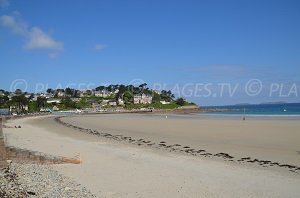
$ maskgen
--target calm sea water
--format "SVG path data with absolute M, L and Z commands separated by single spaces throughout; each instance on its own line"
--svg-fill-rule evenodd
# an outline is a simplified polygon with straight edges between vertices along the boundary
M 232 115 L 232 116 L 236 115 L 257 116 L 300 116 L 300 103 L 287 103 L 283 104 L 272 104 L 242 105 L 237 105 L 223 106 L 205 107 L 208 108 L 212 108 L 227 109 L 226 111 L 220 112 L 207 113 L 205 114 L 212 115 L 224 115 L 224 116 L 228 115 L 228 116 Z

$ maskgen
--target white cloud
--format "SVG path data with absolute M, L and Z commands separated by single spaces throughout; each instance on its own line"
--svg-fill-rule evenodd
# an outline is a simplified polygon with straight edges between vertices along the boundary
M 58 41 L 56 41 L 49 35 L 44 32 L 39 28 L 37 27 L 33 27 L 29 32 L 29 39 L 26 45 L 24 46 L 28 49 L 50 49 L 59 50 L 63 50 L 63 43 Z
M 7 0 L 0 0 L 0 8 L 8 7 L 9 5 L 9 1 Z
M 47 49 L 56 51 L 61 51 L 65 48 L 63 42 L 57 41 L 48 34 L 38 27 L 35 27 L 29 28 L 27 24 L 22 20 L 18 17 L 8 16 L 9 15 L 4 15 L 0 17 L 0 23 L 4 26 L 8 28 L 14 33 L 19 35 L 26 39 L 25 40 L 24 48 L 29 50 L 34 49 Z M 49 54 L 49 58 L 54 56 Z
M 95 49 L 99 51 L 104 49 L 108 46 L 106 45 L 100 44 L 96 44 Z
M 14 33 L 19 34 L 25 36 L 28 34 L 28 29 L 27 25 L 24 21 L 20 20 L 17 19 L 11 16 L 5 15 L 4 15 L 0 17 L 1 24 L 6 27 L 10 28 Z

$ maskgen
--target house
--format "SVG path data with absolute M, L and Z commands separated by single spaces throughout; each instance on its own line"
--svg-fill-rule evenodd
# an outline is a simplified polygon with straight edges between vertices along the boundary
M 6 94 L 2 91 L 0 91 L 0 96 L 4 96 Z
M 153 90 L 155 93 L 161 95 L 161 91 L 159 90 Z
M 102 106 L 106 106 L 109 102 L 109 100 L 102 100 L 101 103 Z
M 151 104 L 152 102 L 152 97 L 151 95 L 147 95 L 143 93 L 144 94 L 140 94 L 134 95 L 134 104 Z
M 53 106 L 53 111 L 58 111 L 60 109 L 56 106 Z
M 65 92 L 61 91 L 58 91 L 57 94 L 58 97 L 64 97 L 65 96 Z
M 110 92 L 106 89 L 102 89 L 104 90 L 96 91 L 95 92 L 95 96 L 98 97 L 107 97 L 112 95 L 112 92 Z
M 25 94 L 25 97 L 28 99 L 32 98 L 30 97 L 34 95 L 30 94 Z
M 47 103 L 51 104 L 52 102 L 52 104 L 55 103 L 61 103 L 61 99 L 51 98 L 47 100 Z
M 164 101 L 160 101 L 160 103 L 164 105 L 169 104 L 170 104 L 170 102 Z
M 28 111 L 28 105 L 19 105 L 21 106 L 16 107 L 18 106 L 10 106 L 9 109 L 10 112 L 14 112 L 21 113 L 22 112 L 23 114 L 23 111 Z
M 79 91 L 76 93 L 80 96 L 79 97 L 83 98 L 82 97 L 90 96 L 93 95 L 93 91 L 91 90 L 84 90 L 83 91 Z
M 7 108 L 5 109 L 0 109 L 0 115 L 9 115 L 10 114 L 10 110 Z M 0 122 L 0 124 L 1 124 L 1 123 Z
M 80 102 L 81 98 L 74 98 L 74 97 L 70 99 L 74 102 Z
M 44 93 L 40 95 L 46 98 L 47 99 L 55 97 L 54 96 L 54 94 L 50 93 Z
M 116 101 L 111 101 L 107 103 L 111 106 L 116 106 L 117 105 Z
M 124 105 L 124 102 L 120 96 L 117 101 L 117 104 L 120 105 Z
M 16 94 L 12 92 L 11 93 L 10 92 L 8 96 L 9 100 L 13 99 L 11 98 L 14 97 Z
M 86 93 L 85 91 L 78 91 L 77 94 L 80 98 L 85 97 Z

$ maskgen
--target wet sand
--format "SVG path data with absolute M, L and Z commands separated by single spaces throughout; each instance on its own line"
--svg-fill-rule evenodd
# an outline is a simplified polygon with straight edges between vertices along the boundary
M 300 178 L 299 173 L 295 173 L 284 170 L 250 166 L 233 162 L 218 160 L 173 152 L 167 152 L 162 149 L 154 149 L 127 144 L 94 135 L 84 133 L 69 127 L 64 126 L 54 121 L 53 117 L 42 118 L 28 118 L 20 120 L 12 120 L 10 124 L 20 124 L 23 129 L 5 129 L 4 133 L 7 140 L 12 145 L 55 155 L 69 157 L 80 156 L 83 163 L 79 165 L 55 165 L 56 169 L 61 173 L 74 179 L 100 197 L 251 197 L 299 197 L 300 191 Z M 188 145 L 199 149 L 203 148 L 212 153 L 217 153 L 223 151 L 232 155 L 236 158 L 244 156 L 258 157 L 286 163 L 299 165 L 299 131 L 299 121 L 285 120 L 251 120 L 243 121 L 231 119 L 227 120 L 190 118 L 178 116 L 168 116 L 167 120 L 164 115 L 91 115 L 93 116 L 71 117 L 60 118 L 65 122 L 95 130 L 108 132 L 113 135 L 129 136 L 133 139 L 141 139 L 159 143 Z

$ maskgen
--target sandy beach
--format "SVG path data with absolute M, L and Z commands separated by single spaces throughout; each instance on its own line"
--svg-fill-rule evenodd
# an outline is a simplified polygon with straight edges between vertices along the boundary
M 10 145 L 59 156 L 72 157 L 78 157 L 82 160 L 82 164 L 78 165 L 69 164 L 53 165 L 58 172 L 73 179 L 99 197 L 300 197 L 300 173 L 284 166 L 273 166 L 272 162 L 282 165 L 300 166 L 300 145 L 299 120 L 263 119 L 254 119 L 243 121 L 235 118 L 227 119 L 205 118 L 187 115 L 167 115 L 115 114 L 113 115 L 90 115 L 66 117 L 60 118 L 62 122 L 67 123 L 72 126 L 66 127 L 54 120 L 54 116 L 21 119 L 9 121 L 8 125 L 21 125 L 22 129 L 8 128 L 4 129 L 5 138 Z M 110 134 L 126 141 L 119 141 L 101 136 L 88 134 L 77 129 L 73 128 L 74 126 Z M 252 159 L 271 161 L 263 165 L 237 160 L 248 157 Z M 232 158 L 214 156 L 220 153 L 227 154 Z M 179 145 L 180 149 L 173 149 L 175 145 Z M 205 150 L 198 154 L 193 151 Z M 128 136 L 132 141 L 127 141 Z

